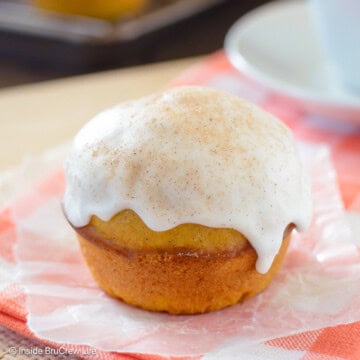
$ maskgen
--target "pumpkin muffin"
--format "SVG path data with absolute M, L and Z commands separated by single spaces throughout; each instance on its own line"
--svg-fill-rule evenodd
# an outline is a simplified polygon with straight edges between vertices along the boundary
M 306 229 L 311 219 L 311 200 L 308 180 L 302 168 L 290 131 L 277 119 L 250 103 L 229 94 L 201 87 L 180 87 L 117 106 L 98 114 L 76 136 L 65 169 L 67 183 L 63 201 L 65 215 L 77 233 L 83 255 L 96 281 L 107 293 L 128 303 L 145 309 L 180 314 L 202 313 L 222 308 L 250 298 L 266 288 L 278 271 L 284 258 L 293 228 Z
M 108 20 L 115 20 L 122 16 L 139 14 L 145 9 L 148 3 L 148 0 L 33 0 L 34 5 L 42 9 L 68 15 L 77 15 L 98 18 Z

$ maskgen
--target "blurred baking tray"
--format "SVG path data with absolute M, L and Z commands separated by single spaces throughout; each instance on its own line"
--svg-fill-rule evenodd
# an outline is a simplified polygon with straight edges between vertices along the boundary
M 151 7 L 141 15 L 137 17 L 125 17 L 113 22 L 99 19 L 69 15 L 63 15 L 35 8 L 28 0 L 0 0 L 0 54 L 12 56 L 35 63 L 44 63 L 71 68 L 91 67 L 120 64 L 128 57 L 136 56 L 136 48 L 146 48 L 144 40 L 152 34 L 166 31 L 169 26 L 180 23 L 211 8 L 227 0 L 175 0 L 166 2 L 161 6 Z

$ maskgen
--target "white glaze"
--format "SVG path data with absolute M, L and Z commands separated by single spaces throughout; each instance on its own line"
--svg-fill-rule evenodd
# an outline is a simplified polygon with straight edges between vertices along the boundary
M 65 169 L 67 187 L 64 196 L 64 208 L 69 221 L 76 227 L 86 226 L 93 214 L 106 221 L 123 209 L 133 209 L 153 231 L 163 231 L 184 223 L 195 223 L 213 227 L 235 229 L 245 235 L 259 255 L 255 268 L 262 274 L 268 271 L 282 243 L 284 229 L 292 222 L 302 231 L 308 226 L 311 216 L 311 200 L 309 183 L 298 157 L 290 130 L 275 118 L 249 102 L 228 94 L 201 87 L 179 87 L 141 99 L 123 104 L 102 112 L 85 125 L 75 138 Z

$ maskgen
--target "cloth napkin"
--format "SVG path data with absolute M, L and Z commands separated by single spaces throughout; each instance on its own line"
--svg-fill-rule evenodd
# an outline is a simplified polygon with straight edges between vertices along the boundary
M 326 119 L 307 113 L 299 106 L 295 108 L 283 99 L 247 79 L 230 65 L 224 53 L 220 51 L 192 67 L 172 83 L 171 86 L 190 84 L 209 86 L 228 91 L 257 103 L 267 110 L 273 113 L 291 127 L 298 139 L 310 142 L 327 144 L 331 149 L 335 168 L 337 172 L 340 190 L 345 205 L 348 210 L 360 212 L 360 126 L 353 124 Z M 352 324 L 323 329 L 272 340 L 247 349 L 242 349 L 241 358 L 256 359 L 360 359 L 360 321 Z M 31 338 L 35 338 L 28 328 L 26 321 L 27 312 L 24 291 L 19 285 L 15 285 L 17 273 L 15 265 L 7 275 L 9 284 L 0 290 L 0 324 Z M 0 271 L 2 262 L 9 264 L 15 264 L 13 249 L 17 239 L 16 225 L 12 217 L 10 209 L 5 207 L 0 212 Z M 158 355 L 124 354 L 104 352 L 85 346 L 77 346 L 70 344 L 60 344 L 49 343 L 50 346 L 66 349 L 70 353 L 88 359 L 161 359 Z M 53 178 L 47 180 L 42 190 L 49 194 L 57 192 L 63 181 L 61 172 L 54 174 Z M 236 358 L 236 349 L 227 349 L 227 352 L 212 355 L 204 354 L 203 359 L 228 358 Z

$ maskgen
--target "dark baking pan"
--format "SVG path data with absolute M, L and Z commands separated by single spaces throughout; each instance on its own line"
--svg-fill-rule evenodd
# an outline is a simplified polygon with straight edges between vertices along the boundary
M 148 9 L 145 13 L 137 17 L 119 19 L 114 22 L 86 17 L 62 15 L 34 8 L 29 2 L 23 1 L 0 0 L 0 56 L 30 65 L 34 65 L 60 69 L 69 72 L 82 72 L 97 69 L 137 64 L 159 60 L 153 57 L 155 51 L 169 47 L 177 34 L 177 41 L 181 41 L 181 25 L 186 27 L 186 21 L 204 12 L 213 10 L 227 0 L 181 0 L 166 2 L 161 6 Z

